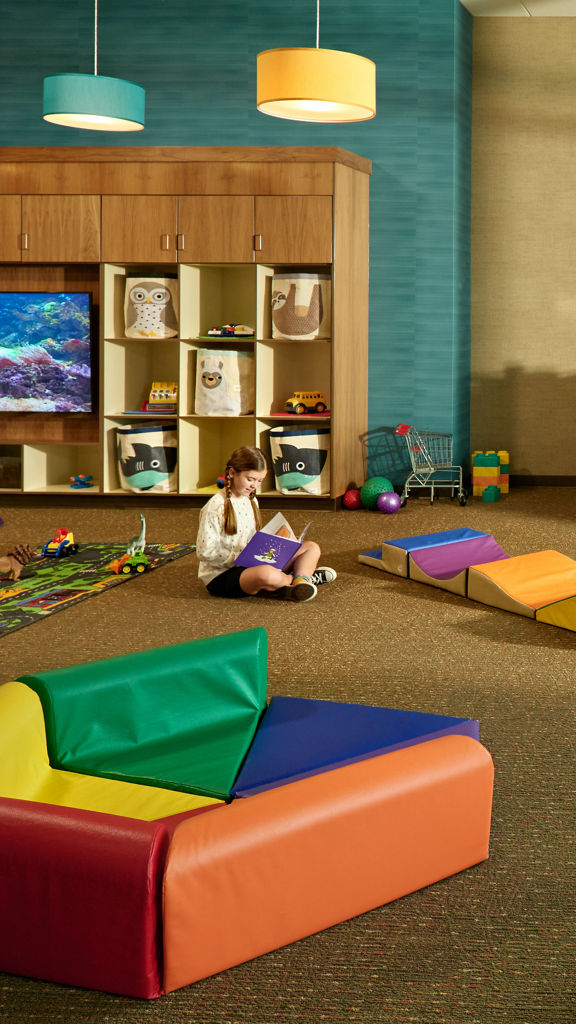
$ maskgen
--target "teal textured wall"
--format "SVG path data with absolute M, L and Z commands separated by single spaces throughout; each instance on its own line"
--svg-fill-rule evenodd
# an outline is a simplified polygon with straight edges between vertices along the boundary
M 314 0 L 293 0 L 283 5 L 255 0 L 213 0 L 209 5 L 180 0 L 99 0 L 99 73 L 131 79 L 147 89 L 147 128 L 134 134 L 88 132 L 49 125 L 41 119 L 42 78 L 47 74 L 93 71 L 93 0 L 30 0 L 7 5 L 0 34 L 0 144 L 7 145 L 339 145 L 371 159 L 371 320 L 369 402 L 371 429 L 403 421 L 454 433 L 459 460 L 466 457 L 469 445 L 469 222 L 472 17 L 456 0 L 322 0 L 320 46 L 354 51 L 377 63 L 378 113 L 373 121 L 355 125 L 316 126 L 278 120 L 258 113 L 255 107 L 257 51 L 284 45 L 314 46 L 316 7 Z

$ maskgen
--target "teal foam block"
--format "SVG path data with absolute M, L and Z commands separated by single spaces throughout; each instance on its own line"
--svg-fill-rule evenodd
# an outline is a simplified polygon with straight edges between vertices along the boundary
M 226 798 L 249 748 L 266 704 L 267 640 L 265 629 L 253 629 L 154 649 L 21 677 L 22 681 L 38 693 L 43 706 L 51 765 L 83 773 Z
M 244 797 L 329 770 L 453 733 L 479 738 L 479 723 L 474 719 L 327 701 L 286 697 L 273 697 L 261 722 L 248 755 L 232 790 L 234 796 Z

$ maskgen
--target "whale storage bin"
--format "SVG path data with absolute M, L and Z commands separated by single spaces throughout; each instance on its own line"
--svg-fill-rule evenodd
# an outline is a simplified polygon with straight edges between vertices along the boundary
M 146 425 L 136 427 L 117 427 L 117 447 L 119 476 L 122 489 L 134 492 L 171 492 L 177 490 L 177 431 L 160 425 Z
M 330 428 L 287 427 L 281 426 L 272 428 L 269 432 L 272 459 L 277 489 L 285 494 L 304 493 L 320 495 L 330 492 Z
M 311 340 L 331 337 L 331 278 L 328 274 L 287 272 L 274 274 L 272 288 L 272 338 L 298 340 Z

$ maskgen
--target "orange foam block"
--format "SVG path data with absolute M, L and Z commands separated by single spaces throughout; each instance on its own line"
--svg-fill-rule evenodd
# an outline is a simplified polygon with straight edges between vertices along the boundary
M 576 561 L 565 555 L 553 550 L 546 550 L 470 567 L 468 575 L 468 595 L 470 599 L 530 617 L 535 619 L 537 609 L 576 595 Z
M 490 755 L 476 739 L 453 734 L 268 790 L 178 825 L 168 853 L 164 884 L 164 990 L 171 991 L 367 911 L 476 864 L 488 857 L 493 770 Z

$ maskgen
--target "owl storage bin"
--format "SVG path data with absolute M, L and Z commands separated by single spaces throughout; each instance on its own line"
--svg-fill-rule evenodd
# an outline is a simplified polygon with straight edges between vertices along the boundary
M 147 425 L 137 426 L 117 427 L 117 451 L 120 482 L 122 489 L 133 492 L 171 492 L 177 490 L 177 431 L 161 425 Z
M 270 429 L 269 434 L 272 460 L 277 489 L 284 494 L 299 492 L 318 495 L 330 493 L 330 428 L 301 428 L 281 426 Z
M 254 353 L 245 351 L 205 349 L 198 349 L 197 355 L 195 402 L 195 411 L 196 415 L 239 416 L 254 412 L 255 394 Z
M 178 335 L 178 279 L 169 277 L 155 278 L 141 276 L 126 278 L 124 311 L 125 323 L 125 336 L 129 338 L 171 338 Z
M 272 338 L 296 340 L 311 340 L 331 337 L 331 278 L 328 274 L 283 272 L 274 274 L 272 285 Z

